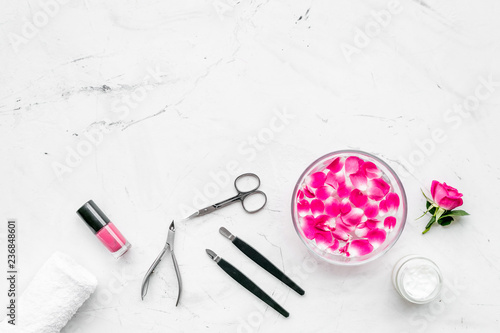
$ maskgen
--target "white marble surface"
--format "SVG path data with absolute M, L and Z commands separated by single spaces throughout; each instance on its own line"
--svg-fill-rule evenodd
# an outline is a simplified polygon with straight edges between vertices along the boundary
M 0 218 L 15 217 L 19 222 L 20 292 L 43 263 L 56 249 L 68 253 L 98 277 L 99 288 L 62 332 L 323 332 L 498 332 L 500 328 L 499 164 L 500 44 L 500 5 L 497 1 L 431 0 L 390 2 L 386 1 L 238 1 L 232 0 L 182 1 L 60 1 L 4 1 L 0 13 L 0 143 Z M 397 245 L 380 259 L 363 267 L 349 268 L 314 262 L 294 231 L 289 211 L 291 193 L 297 177 L 312 160 L 330 151 L 349 148 L 360 149 L 381 156 L 400 173 L 409 199 L 408 223 Z M 184 291 L 179 307 L 175 308 L 176 284 L 172 263 L 164 261 L 159 268 L 145 301 L 139 300 L 141 278 L 165 241 L 168 223 L 196 205 L 214 173 L 237 175 L 235 169 L 259 174 L 269 201 L 265 210 L 251 217 L 237 205 L 178 226 L 176 249 L 184 281 Z M 441 267 L 445 280 L 445 295 L 431 304 L 418 306 L 404 302 L 393 289 L 389 275 L 398 258 L 413 253 L 429 256 Z M 447 182 L 464 192 L 464 208 L 473 215 L 445 229 L 437 226 L 423 237 L 424 220 L 415 221 L 425 204 L 419 188 L 429 188 L 432 178 Z M 124 258 L 115 262 L 74 213 L 78 207 L 92 197 L 134 245 Z M 299 280 L 307 294 L 301 298 L 252 263 L 217 232 L 222 225 L 249 242 Z M 236 265 L 277 298 L 292 315 L 285 320 L 231 280 L 203 252 L 208 246 Z M 233 194 L 232 184 L 213 187 L 213 202 Z M 390 10 L 382 29 L 371 13 Z M 365 37 L 358 31 L 367 29 L 372 37 Z M 70 156 L 79 149 L 86 156 Z M 93 133 L 96 145 L 86 138 Z M 1 228 L 3 245 L 6 227 Z

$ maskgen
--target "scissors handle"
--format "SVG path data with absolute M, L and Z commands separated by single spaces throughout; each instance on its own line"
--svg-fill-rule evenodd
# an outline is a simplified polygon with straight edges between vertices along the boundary
M 260 179 L 256 174 L 252 173 L 245 173 L 243 174 L 242 174 L 237 177 L 234 182 L 234 186 L 238 192 L 239 193 L 247 193 L 255 191 L 260 187 Z M 243 190 L 238 187 L 238 181 L 244 178 L 253 178 L 257 180 L 257 185 L 253 188 L 249 190 Z
M 250 192 L 242 194 L 242 195 L 241 201 L 243 209 L 248 213 L 252 214 L 257 212 L 263 209 L 267 202 L 267 197 L 265 193 L 259 190 L 255 190 Z M 245 203 L 246 199 L 250 197 L 256 195 L 263 196 L 264 200 L 264 201 L 260 207 L 252 209 L 246 208 Z

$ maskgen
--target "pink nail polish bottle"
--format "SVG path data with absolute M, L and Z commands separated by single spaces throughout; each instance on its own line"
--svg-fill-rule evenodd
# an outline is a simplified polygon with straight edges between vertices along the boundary
M 77 212 L 77 213 L 86 223 L 91 230 L 113 255 L 117 259 L 127 252 L 130 249 L 131 245 L 120 232 L 116 227 L 91 199 L 82 206 Z

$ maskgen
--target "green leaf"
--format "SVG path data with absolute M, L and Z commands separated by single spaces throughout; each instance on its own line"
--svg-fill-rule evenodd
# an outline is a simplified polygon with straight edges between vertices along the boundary
M 449 216 L 443 216 L 436 222 L 442 226 L 446 226 L 450 224 L 454 221 L 453 217 Z
M 427 233 L 430 229 L 433 223 L 435 223 L 436 219 L 435 221 L 435 216 L 432 216 L 432 217 L 426 226 L 426 229 L 421 233 L 423 234 Z
M 433 203 L 433 200 L 427 197 L 423 190 L 421 189 L 422 194 L 423 194 L 427 201 Z
M 446 214 L 443 215 L 443 217 L 452 216 L 465 216 L 470 215 L 470 214 L 463 210 L 454 210 L 450 211 L 447 211 Z

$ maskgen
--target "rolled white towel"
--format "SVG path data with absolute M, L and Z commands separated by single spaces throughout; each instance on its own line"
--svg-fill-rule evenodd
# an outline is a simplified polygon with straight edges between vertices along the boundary
M 19 299 L 17 313 L 16 326 L 8 324 L 6 319 L 0 325 L 0 332 L 13 333 L 58 333 L 67 323 L 80 307 L 90 296 L 94 292 L 97 285 L 97 279 L 87 270 L 78 264 L 70 256 L 56 251 L 47 261 L 37 273 Z

